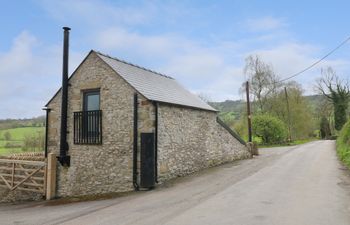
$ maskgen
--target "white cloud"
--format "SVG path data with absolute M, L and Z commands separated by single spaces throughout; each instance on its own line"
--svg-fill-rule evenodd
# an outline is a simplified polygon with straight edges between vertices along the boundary
M 52 96 L 59 86 L 61 77 L 62 53 L 61 47 L 55 46 L 41 46 L 40 41 L 34 36 L 27 31 L 23 31 L 18 36 L 14 38 L 11 48 L 6 52 L 0 52 L 0 95 L 1 103 L 0 118 L 20 118 L 36 116 L 43 114 L 41 109 L 44 105 Z M 81 55 L 74 52 L 71 55 L 71 65 L 76 66 L 81 59 Z
M 265 17 L 252 19 L 248 19 L 244 24 L 248 29 L 248 30 L 256 32 L 263 31 L 268 31 L 275 30 L 286 27 L 288 25 L 287 24 L 283 19 L 271 17 L 272 16 L 269 16 Z
M 0 78 L 3 79 L 5 78 L 2 76 L 8 76 L 15 75 L 21 73 L 25 73 L 24 67 L 26 68 L 31 67 L 32 63 L 33 54 L 32 53 L 32 49 L 37 43 L 37 39 L 26 31 L 24 31 L 16 37 L 13 41 L 12 49 L 8 52 L 0 55 Z
M 92 37 L 97 47 L 100 49 L 108 51 L 119 50 L 124 50 L 131 51 L 135 54 L 153 55 L 157 57 L 157 55 L 169 55 L 176 51 L 181 51 L 180 46 L 184 48 L 187 47 L 186 40 L 179 38 L 175 36 L 165 34 L 159 35 L 142 35 L 136 32 L 129 31 L 126 29 L 118 27 L 113 27 L 98 31 L 96 35 Z

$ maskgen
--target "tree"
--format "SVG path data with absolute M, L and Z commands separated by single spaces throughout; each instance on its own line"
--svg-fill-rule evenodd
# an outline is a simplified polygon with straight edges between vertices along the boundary
M 6 141 L 10 141 L 12 137 L 11 136 L 10 132 L 8 131 L 7 130 L 4 134 L 4 138 Z
M 272 66 L 262 61 L 258 55 L 251 55 L 246 58 L 246 64 L 244 69 L 244 73 L 249 76 L 250 87 L 250 91 L 254 98 L 253 100 L 257 102 L 260 112 L 265 112 L 265 105 L 268 98 L 276 89 L 278 85 L 278 78 L 275 74 L 273 70 Z
M 22 149 L 24 151 L 42 151 L 44 148 L 45 143 L 45 139 L 44 132 L 40 131 L 36 133 L 37 134 L 25 135 L 24 137 Z
M 322 139 L 328 139 L 331 135 L 330 125 L 328 120 L 324 115 L 321 119 L 320 124 L 320 135 Z
M 350 98 L 350 86 L 348 80 L 342 80 L 338 77 L 336 73 L 330 66 L 326 69 L 322 69 L 321 72 L 322 76 L 317 82 L 317 87 L 320 92 L 332 102 L 334 109 L 334 117 L 335 129 L 339 131 L 346 122 L 347 120 L 347 111 Z
M 212 101 L 212 99 L 210 95 L 206 93 L 202 92 L 197 95 L 202 101 L 203 101 L 207 103 L 213 102 Z
M 272 96 L 267 100 L 266 105 L 266 109 L 268 113 L 276 117 L 281 120 L 286 124 L 290 124 L 290 134 L 292 140 L 299 139 L 304 139 L 309 137 L 313 133 L 314 129 L 318 129 L 318 124 L 316 125 L 312 118 L 312 112 L 311 108 L 303 95 L 303 90 L 300 84 L 294 81 L 290 81 L 292 82 L 284 83 L 288 94 L 287 95 L 289 106 L 289 113 L 288 110 L 286 96 L 284 88 L 278 88 Z
M 260 137 L 265 144 L 278 143 L 284 142 L 286 140 L 287 136 L 287 130 L 286 126 L 282 121 L 277 118 L 267 114 L 262 115 L 254 116 L 252 121 L 253 135 Z

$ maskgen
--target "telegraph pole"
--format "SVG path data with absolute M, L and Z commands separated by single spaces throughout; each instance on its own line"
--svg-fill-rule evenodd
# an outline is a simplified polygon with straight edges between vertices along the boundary
M 249 81 L 247 81 L 246 84 L 246 91 L 247 105 L 247 109 L 248 125 L 248 142 L 252 142 L 252 131 L 251 114 L 250 104 L 249 93 Z
M 288 141 L 291 142 L 291 127 L 290 114 L 290 110 L 289 106 L 288 95 L 286 87 L 284 87 L 285 94 L 287 107 L 288 117 Z

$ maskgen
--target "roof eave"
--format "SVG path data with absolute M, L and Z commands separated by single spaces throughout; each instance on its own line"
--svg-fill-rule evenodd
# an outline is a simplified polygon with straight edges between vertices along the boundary
M 198 110 L 207 111 L 217 113 L 220 111 L 215 109 L 214 108 L 212 109 L 203 108 L 199 107 L 186 105 L 182 104 L 178 104 L 174 103 L 166 102 L 156 100 L 152 100 L 150 101 L 156 102 L 161 104 L 170 105 L 178 107 L 187 108 Z

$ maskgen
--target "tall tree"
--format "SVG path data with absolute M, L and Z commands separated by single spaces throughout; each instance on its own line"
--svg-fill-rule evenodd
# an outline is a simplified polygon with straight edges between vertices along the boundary
M 273 70 L 272 65 L 268 64 L 261 60 L 258 55 L 250 55 L 245 59 L 246 63 L 244 70 L 244 72 L 248 77 L 250 84 L 250 89 L 251 93 L 254 97 L 253 101 L 257 103 L 260 112 L 265 112 L 265 105 L 268 98 L 271 94 L 275 91 L 278 84 L 278 78 L 275 74 Z
M 348 80 L 342 80 L 338 77 L 336 73 L 332 68 L 333 67 L 329 67 L 321 70 L 322 77 L 317 80 L 317 87 L 320 92 L 332 102 L 334 109 L 334 117 L 335 129 L 339 131 L 346 122 L 347 120 L 347 111 L 349 103 L 350 97 L 350 86 Z
M 292 82 L 284 83 L 284 86 L 288 92 L 288 99 L 289 107 L 290 111 L 288 113 L 288 108 L 284 88 L 279 88 L 273 96 L 268 99 L 267 104 L 267 109 L 269 113 L 283 121 L 286 125 L 290 123 L 290 127 L 291 135 L 292 139 L 303 139 L 308 137 L 313 130 L 313 125 L 311 109 L 304 97 L 302 88 L 300 84 L 294 81 L 290 81 Z

